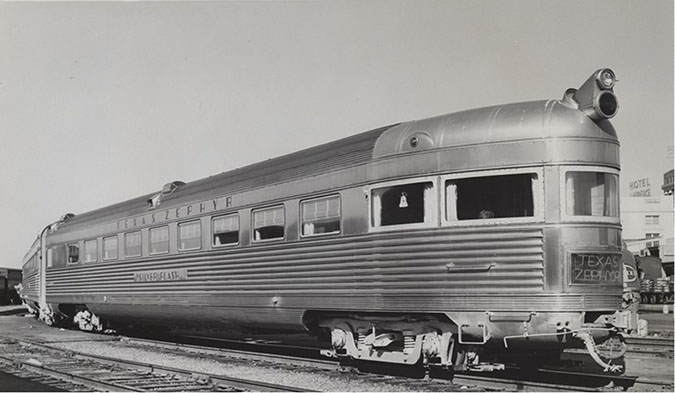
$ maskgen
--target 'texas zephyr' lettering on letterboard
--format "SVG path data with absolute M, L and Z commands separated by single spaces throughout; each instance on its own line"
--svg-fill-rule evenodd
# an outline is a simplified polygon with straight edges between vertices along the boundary
M 616 284 L 621 284 L 622 280 L 621 258 L 621 254 L 614 254 L 572 253 L 572 275 L 571 279 L 573 284 L 595 284 L 599 283 Z
M 188 279 L 188 274 L 187 269 L 174 269 L 170 270 L 162 270 L 152 271 L 134 272 L 134 282 L 150 282 L 173 281 L 183 281 Z
M 198 214 L 211 213 L 223 209 L 233 207 L 232 196 L 227 196 L 216 199 L 200 202 L 190 204 L 165 210 L 160 210 L 123 220 L 117 221 L 117 230 L 125 230 L 147 225 L 166 222 L 182 218 L 188 218 Z

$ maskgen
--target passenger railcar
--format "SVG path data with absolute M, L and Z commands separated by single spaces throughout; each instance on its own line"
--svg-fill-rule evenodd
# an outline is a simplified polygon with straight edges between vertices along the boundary
M 609 119 L 618 111 L 612 70 L 597 70 L 579 89 L 568 89 L 562 99 L 500 105 L 392 125 L 190 183 L 172 182 L 155 193 L 76 216 L 70 215 L 43 230 L 25 264 L 25 299 L 48 321 L 74 318 L 86 328 L 101 329 L 100 318 L 116 325 L 129 323 L 155 325 L 192 324 L 214 328 L 237 327 L 305 331 L 326 337 L 339 357 L 404 364 L 425 363 L 457 368 L 476 363 L 478 354 L 532 353 L 585 345 L 595 360 L 609 371 L 619 369 L 594 344 L 604 342 L 623 349 L 621 334 L 627 327 L 627 313 L 619 310 L 622 296 L 621 233 L 618 202 L 619 142 Z

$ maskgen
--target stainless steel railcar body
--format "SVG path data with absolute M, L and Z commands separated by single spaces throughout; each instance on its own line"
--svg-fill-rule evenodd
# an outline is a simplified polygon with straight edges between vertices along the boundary
M 584 86 L 577 92 L 569 91 L 564 99 L 500 105 L 398 124 L 193 182 L 169 184 L 162 191 L 67 219 L 46 235 L 46 302 L 52 311 L 70 316 L 84 307 L 112 323 L 190 323 L 217 328 L 230 325 L 329 332 L 337 353 L 354 358 L 412 364 L 420 359 L 449 366 L 458 348 L 538 346 L 557 348 L 574 344 L 573 334 L 583 333 L 602 340 L 626 324 L 619 310 L 622 292 L 621 231 L 618 213 L 619 141 L 607 117 L 590 115 Z M 597 89 L 600 70 L 591 77 L 591 102 L 610 89 Z
M 39 263 L 40 263 L 39 253 L 40 249 L 40 240 L 39 238 L 34 241 L 29 250 L 24 257 L 22 263 L 22 281 L 21 296 L 24 302 L 31 307 L 37 306 L 40 302 L 40 298 L 42 287 L 40 284 L 41 273 L 44 269 L 40 269 Z

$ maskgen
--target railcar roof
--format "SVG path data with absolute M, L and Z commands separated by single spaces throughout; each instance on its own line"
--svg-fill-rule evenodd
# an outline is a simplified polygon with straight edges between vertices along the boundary
M 312 176 L 338 169 L 362 164 L 378 158 L 416 151 L 542 138 L 598 138 L 616 141 L 616 134 L 609 121 L 594 122 L 580 111 L 569 107 L 557 100 L 508 104 L 469 110 L 380 128 L 332 142 L 187 183 L 172 194 L 162 198 L 162 205 L 168 207 L 180 203 L 188 194 L 191 198 L 196 195 L 219 189 L 228 194 L 299 178 Z M 157 193 L 152 193 L 120 203 L 78 215 L 64 223 L 62 227 L 93 221 L 105 217 L 110 219 L 147 212 L 147 200 Z M 418 137 L 419 143 L 414 148 L 410 143 L 411 137 Z
M 400 124 L 389 129 L 378 139 L 373 156 L 377 158 L 415 151 L 434 149 L 451 148 L 474 145 L 548 138 L 593 138 L 617 140 L 615 130 L 609 121 L 595 122 L 581 112 L 562 103 L 558 100 L 549 100 L 518 103 L 473 109 Z M 417 146 L 412 147 L 409 140 L 417 136 Z
M 187 183 L 172 194 L 162 198 L 162 207 L 171 206 L 171 202 L 180 200 L 185 195 L 194 196 L 208 190 L 221 189 L 231 193 L 303 177 L 307 177 L 331 171 L 336 168 L 343 168 L 362 164 L 372 159 L 372 152 L 376 141 L 382 133 L 392 126 L 387 126 L 328 143 L 243 167 Z M 111 218 L 120 215 L 136 214 L 147 210 L 147 200 L 158 193 L 156 192 L 103 208 L 77 215 L 61 225 L 62 228 L 105 217 Z

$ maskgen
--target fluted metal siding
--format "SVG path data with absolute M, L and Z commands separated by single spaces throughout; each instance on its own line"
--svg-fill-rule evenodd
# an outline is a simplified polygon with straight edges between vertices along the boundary
M 87 295 L 132 296 L 164 296 L 168 302 L 177 295 L 198 299 L 207 295 L 263 295 L 272 296 L 317 295 L 318 308 L 342 308 L 350 303 L 334 302 L 341 296 L 348 295 L 388 297 L 404 294 L 415 295 L 419 302 L 410 305 L 411 310 L 421 310 L 433 297 L 462 294 L 492 294 L 539 293 L 543 292 L 543 237 L 541 228 L 512 228 L 496 230 L 439 229 L 410 232 L 396 232 L 327 239 L 173 256 L 159 259 L 120 263 L 92 264 L 48 271 L 48 296 L 61 298 L 71 296 L 80 298 Z M 188 270 L 188 281 L 158 282 L 133 282 L 133 272 L 182 268 Z M 487 272 L 449 273 L 445 265 L 451 262 L 467 267 L 491 263 L 495 266 Z
M 39 302 L 39 295 L 40 275 L 38 270 L 32 273 L 33 274 L 24 275 L 22 281 L 22 287 L 23 285 L 22 293 L 29 301 Z M 25 274 L 25 269 L 23 273 Z

